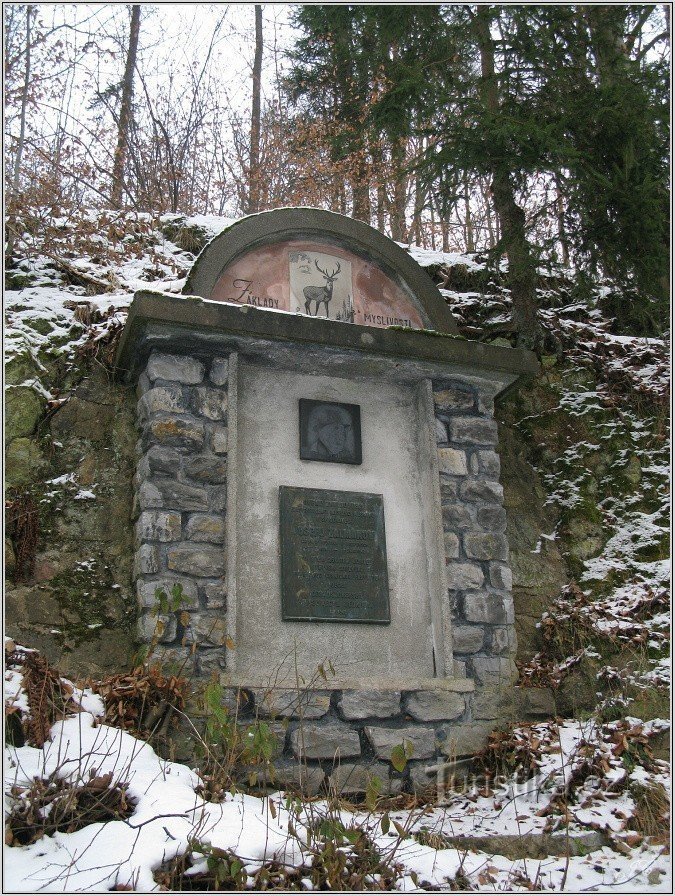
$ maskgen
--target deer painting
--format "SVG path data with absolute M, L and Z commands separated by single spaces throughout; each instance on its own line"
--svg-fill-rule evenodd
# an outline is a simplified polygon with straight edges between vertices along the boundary
M 315 307 L 314 316 L 318 316 L 319 305 L 324 304 L 326 317 L 328 317 L 328 305 L 331 300 L 333 292 L 333 285 L 339 274 L 341 269 L 339 261 L 336 268 L 331 274 L 326 270 L 321 269 L 315 260 L 315 265 L 318 271 L 323 275 L 326 283 L 322 286 L 317 286 L 311 285 L 304 288 L 303 293 L 305 300 L 305 308 L 307 314 L 311 314 L 311 303 L 316 302 Z

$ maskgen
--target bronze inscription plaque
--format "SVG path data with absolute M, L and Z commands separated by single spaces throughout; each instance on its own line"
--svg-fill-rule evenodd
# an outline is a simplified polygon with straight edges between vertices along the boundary
M 390 620 L 383 500 L 381 495 L 373 494 L 280 486 L 280 531 L 282 619 L 288 621 L 351 622 L 388 624 Z

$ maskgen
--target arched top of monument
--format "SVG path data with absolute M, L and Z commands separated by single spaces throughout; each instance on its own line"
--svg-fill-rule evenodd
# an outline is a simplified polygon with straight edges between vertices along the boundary
M 424 270 L 397 244 L 366 224 L 335 213 L 313 208 L 285 208 L 260 213 L 239 220 L 209 242 L 195 261 L 182 292 L 207 299 L 379 327 L 398 326 L 455 333 L 457 329 L 451 313 L 439 291 Z

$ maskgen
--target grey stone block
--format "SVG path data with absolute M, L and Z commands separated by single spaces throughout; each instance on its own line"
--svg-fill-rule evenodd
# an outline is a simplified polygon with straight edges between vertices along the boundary
M 371 718 L 388 718 L 400 714 L 400 691 L 354 690 L 344 690 L 339 698 L 338 706 L 346 719 L 353 720 Z
M 463 536 L 464 549 L 467 557 L 471 559 L 486 561 L 493 560 L 508 560 L 508 544 L 505 536 L 491 533 L 482 533 L 474 534 L 468 533 Z
M 459 503 L 442 504 L 442 516 L 444 529 L 459 530 L 475 529 L 476 525 L 471 510 L 467 505 Z
M 187 407 L 182 388 L 176 384 L 168 384 L 159 386 L 155 386 L 147 391 L 138 402 L 137 410 L 140 421 L 145 421 L 150 415 L 161 413 L 178 413 L 185 411 Z
M 185 527 L 185 535 L 188 540 L 200 542 L 206 542 L 216 544 L 223 544 L 225 536 L 225 520 L 223 516 L 213 514 L 198 513 L 190 515 Z
M 467 665 L 465 661 L 460 660 L 453 658 L 453 670 L 455 677 L 463 678 L 467 678 Z
M 503 500 L 503 489 L 500 483 L 496 481 L 479 479 L 477 480 L 470 480 L 463 483 L 460 492 L 462 499 L 469 501 L 478 501 L 496 503 L 501 504 Z
M 140 374 L 137 384 L 136 389 L 136 395 L 139 400 L 145 392 L 153 386 L 150 380 L 145 371 Z
M 486 657 L 474 656 L 471 660 L 474 676 L 479 684 L 490 689 L 503 689 L 512 685 L 518 679 L 518 671 L 513 659 L 505 657 Z
M 229 367 L 229 363 L 227 358 L 217 358 L 212 360 L 209 378 L 214 385 L 221 387 L 226 385 L 228 381 Z
M 321 726 L 310 723 L 306 723 L 291 732 L 290 739 L 291 747 L 296 758 L 341 760 L 361 756 L 361 751 L 358 733 L 344 725 L 334 723 Z
M 227 416 L 228 398 L 226 390 L 214 389 L 207 387 L 200 387 L 195 390 L 195 408 L 198 414 L 214 421 L 220 421 L 225 420 Z
M 429 721 L 452 720 L 461 717 L 465 710 L 465 699 L 463 694 L 445 691 L 418 691 L 404 698 L 404 709 L 417 721 L 425 722 Z
M 189 357 L 166 354 L 158 352 L 153 352 L 147 365 L 146 372 L 149 379 L 153 382 L 158 379 L 173 381 L 190 385 L 200 384 L 204 377 L 204 365 L 196 359 Z
M 471 708 L 472 716 L 475 720 L 508 721 L 514 721 L 514 713 L 512 689 L 501 690 L 480 689 L 473 694 Z
M 185 634 L 185 643 L 196 643 L 203 646 L 224 647 L 227 635 L 225 614 L 206 613 L 192 613 Z
M 477 626 L 455 625 L 452 630 L 452 634 L 453 652 L 460 654 L 466 654 L 475 653 L 482 648 L 484 640 L 484 630 L 482 626 Z
M 330 708 L 331 695 L 329 691 L 299 690 L 271 688 L 269 689 L 254 689 L 255 705 L 259 715 L 265 717 L 278 717 L 298 719 L 318 719 L 326 715 Z
M 147 462 L 147 468 L 149 473 L 157 473 L 174 474 L 178 472 L 180 465 L 180 456 L 178 452 L 167 446 L 154 445 L 149 448 L 144 457 L 143 461 Z
M 179 540 L 181 536 L 181 513 L 166 511 L 149 510 L 141 513 L 136 523 L 136 537 L 139 542 L 171 542 Z
M 145 544 L 141 544 L 135 552 L 134 565 L 134 578 L 138 578 L 140 575 L 157 573 L 159 569 L 159 553 L 156 545 Z
M 176 636 L 176 620 L 174 615 L 161 615 L 155 616 L 149 613 L 143 613 L 137 621 L 137 636 L 139 641 L 146 643 L 156 640 L 160 643 L 168 643 L 174 640 Z
M 156 594 L 157 589 L 162 590 L 170 600 L 172 587 L 176 584 L 180 584 L 182 588 L 183 600 L 179 609 L 189 609 L 198 607 L 197 585 L 188 579 L 168 576 L 170 577 L 160 577 L 150 580 L 137 582 L 137 598 L 139 605 L 143 608 L 152 608 L 158 605 Z
M 225 426 L 217 426 L 213 428 L 211 440 L 211 445 L 213 452 L 217 455 L 225 455 L 228 451 L 228 428 Z
M 495 451 L 482 449 L 476 452 L 480 472 L 495 479 L 499 478 L 500 472 L 500 457 Z
M 493 729 L 494 725 L 484 722 L 473 722 L 449 727 L 445 732 L 439 743 L 440 750 L 443 754 L 451 759 L 475 755 L 485 747 L 488 736 Z
M 474 589 L 480 588 L 484 582 L 484 574 L 482 569 L 478 563 L 450 562 L 446 566 L 446 582 L 449 589 L 461 591 L 461 590 Z M 470 620 L 473 621 L 486 621 L 484 620 Z
M 374 763 L 367 765 L 351 763 L 345 763 L 337 766 L 329 776 L 328 782 L 329 792 L 336 795 L 346 796 L 366 793 L 371 783 L 375 778 L 379 783 L 379 794 L 385 796 L 389 791 L 389 770 L 387 765 L 383 763 Z
M 209 508 L 208 496 L 205 489 L 181 483 L 172 478 L 158 477 L 153 479 L 151 485 L 159 492 L 163 508 L 178 511 L 205 511 Z
M 428 758 L 434 755 L 436 750 L 436 741 L 434 729 L 425 727 L 408 725 L 401 728 L 393 728 L 366 726 L 364 732 L 377 757 L 391 762 L 392 751 L 398 746 L 406 742 L 411 745 L 414 759 Z
M 208 497 L 209 510 L 214 513 L 225 513 L 227 506 L 227 488 L 225 484 L 221 486 L 207 486 L 209 498 Z
M 478 395 L 477 408 L 479 414 L 491 417 L 494 415 L 494 397 L 492 393 L 489 394 L 479 391 Z
M 507 626 L 498 626 L 492 629 L 491 634 L 491 652 L 495 655 L 499 655 L 509 653 L 515 653 L 517 646 L 515 630 L 511 624 Z
M 436 778 L 435 774 L 429 774 L 425 771 L 429 764 L 426 762 L 422 763 L 413 763 L 409 765 L 408 772 L 412 791 L 419 797 L 425 794 L 431 795 L 432 791 L 435 793 L 436 789 Z
M 448 447 L 442 447 L 437 450 L 438 456 L 439 472 L 454 475 L 466 475 L 468 471 L 466 451 Z
M 489 574 L 490 584 L 496 588 L 511 591 L 513 582 L 511 569 L 507 566 L 499 563 L 489 563 Z
M 494 532 L 504 532 L 506 525 L 506 512 L 504 508 L 500 506 L 486 506 L 478 508 L 476 515 L 478 523 L 483 529 Z
M 553 690 L 549 688 L 529 688 L 515 687 L 513 691 L 514 701 L 518 720 L 527 720 L 532 717 L 539 718 L 553 718 L 557 715 L 555 696 Z
M 200 577 L 217 577 L 225 574 L 225 554 L 224 549 L 211 549 L 192 543 L 188 544 L 182 543 L 170 548 L 167 553 L 167 564 L 169 569 Z
M 225 583 L 222 579 L 216 582 L 206 582 L 203 586 L 204 601 L 207 609 L 215 609 L 226 608 L 227 602 L 227 591 Z
M 473 393 L 465 388 L 459 387 L 450 387 L 433 393 L 435 407 L 441 412 L 452 413 L 463 410 L 465 411 L 473 408 L 475 403 L 475 397 Z
M 226 662 L 225 651 L 221 648 L 207 648 L 203 649 L 198 649 L 195 654 L 197 674 L 206 677 L 210 677 L 214 672 L 218 674 L 226 669 Z
M 155 484 L 149 481 L 143 481 L 137 489 L 137 501 L 139 510 L 158 509 L 165 508 L 165 503 L 162 494 Z
M 436 440 L 439 444 L 447 442 L 447 429 L 445 423 L 437 417 L 435 419 L 435 424 Z
M 184 460 L 183 468 L 187 476 L 194 480 L 204 483 L 219 484 L 226 482 L 227 478 L 227 463 L 225 459 L 218 457 L 198 456 Z
M 458 535 L 451 532 L 444 532 L 444 542 L 445 556 L 447 560 L 457 559 L 459 556 L 459 546 L 460 544 Z
M 323 788 L 326 778 L 326 773 L 318 766 L 308 766 L 299 763 L 287 764 L 275 763 L 275 780 L 282 788 L 292 791 L 298 791 L 307 796 L 316 796 Z
M 443 504 L 449 503 L 453 503 L 457 500 L 459 492 L 459 482 L 455 479 L 450 479 L 442 474 L 439 478 L 440 486 L 441 500 Z
M 482 590 L 482 591 L 469 592 L 464 595 L 463 605 L 465 618 L 468 622 L 496 624 L 509 624 L 508 610 L 505 604 L 505 596 L 499 592 L 495 591 Z
M 170 416 L 152 417 L 145 428 L 143 436 L 143 444 L 148 447 L 155 442 L 162 445 L 194 450 L 201 450 L 205 440 L 205 431 L 203 423 L 193 418 Z
M 449 441 L 462 444 L 493 445 L 497 443 L 497 425 L 494 419 L 474 417 L 454 417 L 448 421 Z

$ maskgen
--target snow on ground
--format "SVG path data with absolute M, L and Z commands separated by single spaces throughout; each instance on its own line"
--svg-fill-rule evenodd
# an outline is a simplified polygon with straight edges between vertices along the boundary
M 160 759 L 150 745 L 102 722 L 103 702 L 89 690 L 74 690 L 73 699 L 81 711 L 51 726 L 51 736 L 42 749 L 27 745 L 5 747 L 5 814 L 12 813 L 30 798 L 30 788 L 37 778 L 67 781 L 77 788 L 98 780 L 111 788 L 124 786 L 133 810 L 128 818 L 90 824 L 70 833 L 56 831 L 27 845 L 4 846 L 4 886 L 6 892 L 89 892 L 120 888 L 148 892 L 160 889 L 153 875 L 177 856 L 191 855 L 192 873 L 208 870 L 207 856 L 215 849 L 241 860 L 249 885 L 263 864 L 276 863 L 289 869 L 311 869 L 311 853 L 320 845 L 316 819 L 339 819 L 346 829 L 357 827 L 367 832 L 381 856 L 398 866 L 397 890 L 408 892 L 449 887 L 452 881 L 467 889 L 522 890 L 533 889 L 602 892 L 670 892 L 672 884 L 670 864 L 664 846 L 629 829 L 636 810 L 636 786 L 644 788 L 670 785 L 667 764 L 626 762 L 624 747 L 631 749 L 646 729 L 637 718 L 605 725 L 572 720 L 528 726 L 515 730 L 519 749 L 529 750 L 534 764 L 529 775 L 515 773 L 473 780 L 464 793 L 447 792 L 440 805 L 388 812 L 338 808 L 322 800 L 302 802 L 287 800 L 282 792 L 262 798 L 241 793 L 226 794 L 222 802 L 207 802 L 198 792 L 200 777 L 185 765 Z M 523 837 L 553 833 L 573 841 L 600 832 L 587 856 L 561 855 L 515 860 L 456 840 L 462 837 Z M 18 668 L 9 668 L 5 676 L 5 706 L 28 712 Z

